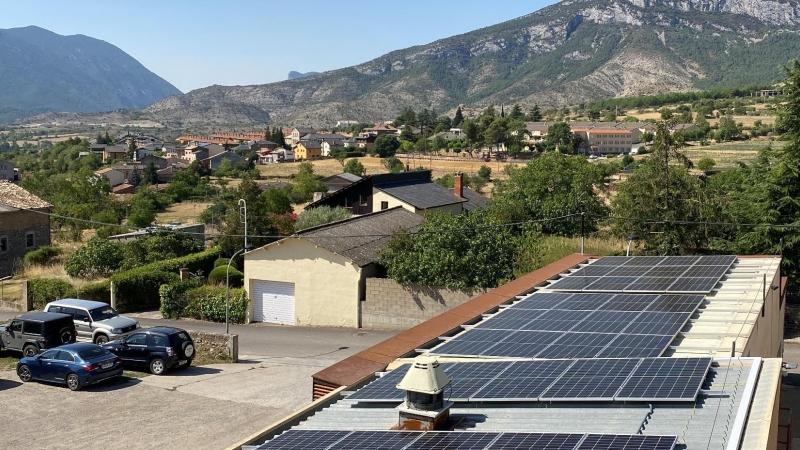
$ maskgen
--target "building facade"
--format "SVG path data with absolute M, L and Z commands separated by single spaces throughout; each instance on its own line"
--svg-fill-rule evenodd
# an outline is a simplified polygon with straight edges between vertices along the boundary
M 42 213 L 49 213 L 53 206 L 20 187 L 7 181 L 0 181 L 0 278 L 11 275 L 16 269 L 20 268 L 25 254 L 44 245 L 50 245 L 51 241 L 50 228 L 50 216 Z

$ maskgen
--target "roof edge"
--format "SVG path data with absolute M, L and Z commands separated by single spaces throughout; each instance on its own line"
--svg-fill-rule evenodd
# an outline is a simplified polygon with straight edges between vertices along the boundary
M 376 216 L 382 214 L 402 208 L 401 206 L 396 206 L 388 209 L 370 213 L 361 215 L 353 215 L 352 217 L 345 219 L 305 229 L 295 233 L 292 237 L 302 237 L 309 232 L 318 230 L 326 228 L 331 226 L 338 225 Z

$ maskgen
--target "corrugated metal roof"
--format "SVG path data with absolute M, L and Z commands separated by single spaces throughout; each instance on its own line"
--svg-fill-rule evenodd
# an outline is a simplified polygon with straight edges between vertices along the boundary
M 734 432 L 734 422 L 741 413 L 740 404 L 751 401 L 746 396 L 748 385 L 754 383 L 750 370 L 758 370 L 761 360 L 757 358 L 745 358 L 734 360 L 717 360 L 708 375 L 709 384 L 704 387 L 695 403 L 652 403 L 652 414 L 647 403 L 612 404 L 572 402 L 568 404 L 529 403 L 495 404 L 456 404 L 451 409 L 451 419 L 462 419 L 456 430 L 526 432 L 571 432 L 617 434 L 636 434 L 643 425 L 642 433 L 646 435 L 677 435 L 679 442 L 689 449 L 726 448 Z M 398 413 L 393 404 L 366 404 L 345 398 L 313 415 L 298 425 L 297 429 L 344 430 L 387 430 L 398 424 Z

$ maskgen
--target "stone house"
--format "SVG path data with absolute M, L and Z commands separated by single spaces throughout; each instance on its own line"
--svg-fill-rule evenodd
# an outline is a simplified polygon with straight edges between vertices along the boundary
M 0 277 L 10 276 L 16 268 L 20 267 L 25 254 L 40 247 L 51 243 L 49 214 L 53 206 L 15 184 L 7 181 L 0 181 Z
M 4 180 L 14 182 L 19 181 L 19 172 L 11 162 L 3 160 L 0 160 L 0 181 Z

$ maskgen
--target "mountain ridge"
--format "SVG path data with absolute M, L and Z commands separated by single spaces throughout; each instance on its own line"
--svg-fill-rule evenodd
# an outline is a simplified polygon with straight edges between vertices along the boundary
M 0 65 L 0 123 L 16 117 L 47 111 L 84 112 L 96 112 L 124 108 L 139 108 L 147 106 L 170 95 L 181 94 L 177 88 L 150 71 L 129 55 L 110 43 L 83 35 L 62 36 L 40 27 L 32 26 L 22 28 L 0 29 L 0 60 L 6 63 Z
M 326 126 L 343 117 L 369 121 L 392 119 L 402 108 L 449 110 L 462 103 L 478 106 L 515 103 L 559 107 L 606 98 L 751 85 L 768 85 L 781 77 L 780 66 L 800 52 L 800 8 L 797 0 L 683 0 L 567 0 L 515 19 L 423 45 L 397 50 L 355 66 L 326 72 L 310 77 L 263 85 L 227 87 L 214 86 L 167 98 L 138 111 L 137 115 L 171 125 L 251 123 L 256 124 L 276 123 Z

